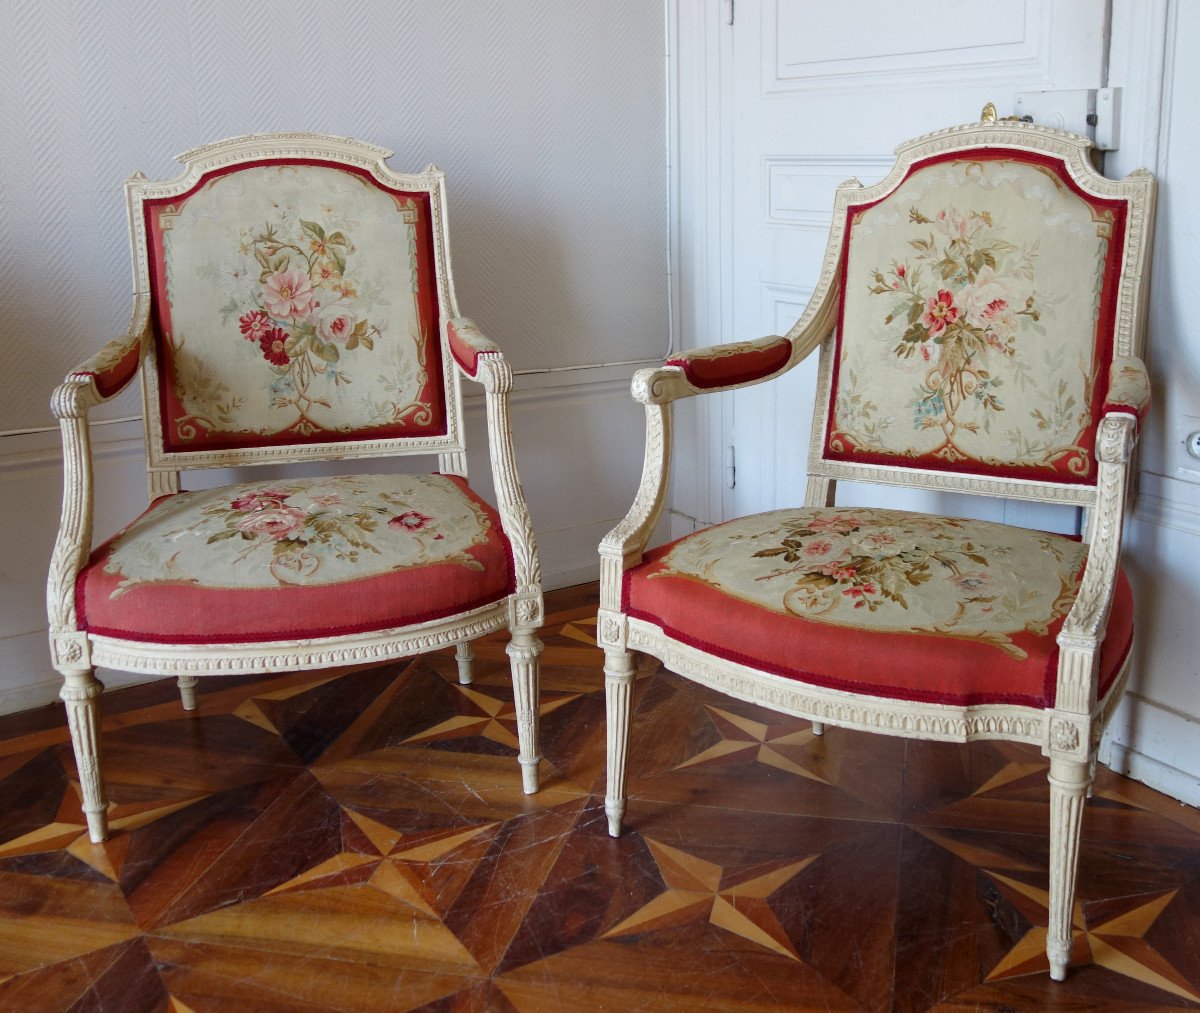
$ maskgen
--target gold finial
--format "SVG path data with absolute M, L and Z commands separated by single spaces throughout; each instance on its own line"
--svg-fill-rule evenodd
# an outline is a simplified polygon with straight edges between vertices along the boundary
M 993 124 L 997 122 L 998 118 L 997 108 L 993 102 L 989 101 L 984 106 L 981 112 L 980 119 L 980 123 Z

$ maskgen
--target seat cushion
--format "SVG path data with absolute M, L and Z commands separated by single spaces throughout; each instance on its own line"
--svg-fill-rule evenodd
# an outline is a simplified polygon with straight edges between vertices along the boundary
M 653 551 L 625 577 L 624 606 L 628 615 L 656 624 L 673 637 L 719 657 L 816 685 L 891 698 L 961 705 L 1004 702 L 1044 707 L 1054 705 L 1058 651 L 1055 638 L 1076 596 L 1087 553 L 1086 545 L 1067 537 L 987 522 L 880 509 L 805 508 L 767 512 L 710 527 Z M 1121 666 L 1132 639 L 1132 603 L 1128 582 L 1121 574 L 1101 658 L 1101 688 L 1106 689 Z
M 95 551 L 76 583 L 76 602 L 82 628 L 96 634 L 156 643 L 222 643 L 322 637 L 404 626 L 460 613 L 501 599 L 514 589 L 511 551 L 497 514 L 459 478 L 439 475 L 364 475 L 258 482 L 165 496 L 155 501 L 143 515 Z

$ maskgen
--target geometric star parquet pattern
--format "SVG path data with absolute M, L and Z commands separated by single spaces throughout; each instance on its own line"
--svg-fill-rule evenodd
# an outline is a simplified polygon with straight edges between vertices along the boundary
M 609 839 L 603 812 L 604 708 L 601 654 L 594 647 L 596 588 L 592 585 L 550 594 L 542 660 L 543 789 L 533 797 L 521 793 L 508 663 L 502 635 L 477 642 L 474 684 L 461 688 L 452 651 L 371 669 L 201 681 L 199 711 L 184 715 L 170 679 L 105 695 L 102 706 L 113 837 L 101 846 L 87 841 L 65 721 L 57 706 L 0 718 L 0 1008 L 33 1010 L 641 1010 L 1200 1009 L 1200 813 L 1102 768 L 1084 818 L 1072 967 L 1066 983 L 1050 982 L 1044 957 L 1048 814 L 1045 762 L 1035 749 L 989 742 L 959 747 L 828 729 L 818 738 L 807 723 L 721 697 L 643 662 L 635 686 L 626 833 Z

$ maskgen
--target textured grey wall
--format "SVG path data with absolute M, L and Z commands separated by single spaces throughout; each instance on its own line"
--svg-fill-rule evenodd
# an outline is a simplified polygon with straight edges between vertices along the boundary
M 392 167 L 409 172 L 434 161 L 447 172 L 453 261 L 461 306 L 503 345 L 518 369 L 568 366 L 655 356 L 666 344 L 666 223 L 662 4 L 657 0 L 606 0 L 602 3 L 476 0 L 12 0 L 5 17 L 5 86 L 0 92 L 0 337 L 8 354 L 0 389 L 0 431 L 50 424 L 47 397 L 64 372 L 125 327 L 129 308 L 130 276 L 121 182 L 137 168 L 158 179 L 177 175 L 174 153 L 223 137 L 259 131 L 308 130 L 354 136 L 395 150 Z M 137 413 L 141 406 L 129 393 L 94 413 L 98 419 Z

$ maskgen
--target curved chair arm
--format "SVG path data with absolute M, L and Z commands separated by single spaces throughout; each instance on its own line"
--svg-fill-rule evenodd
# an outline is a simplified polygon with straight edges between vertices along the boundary
M 51 398 L 51 411 L 59 421 L 63 448 L 64 478 L 61 520 L 51 559 L 47 585 L 47 610 L 52 661 L 59 672 L 90 668 L 90 650 L 86 634 L 79 632 L 75 603 L 75 581 L 91 550 L 93 503 L 93 481 L 87 411 L 116 395 L 130 383 L 136 374 L 149 322 L 149 301 L 140 297 L 135 304 L 128 333 L 109 342 L 96 354 L 70 372 Z
M 1137 436 L 1137 423 L 1133 416 L 1122 411 L 1108 414 L 1102 419 L 1097 438 L 1098 474 L 1096 504 L 1091 522 L 1091 537 L 1088 556 L 1077 597 L 1057 637 L 1060 656 L 1055 710 L 1090 715 L 1096 696 L 1096 665 L 1113 598 L 1118 567 L 1130 461 Z
M 1151 392 L 1148 374 L 1142 359 L 1132 356 L 1114 358 L 1109 371 L 1108 386 L 1102 413 L 1126 413 L 1135 416 L 1139 429 L 1151 405 Z
M 514 624 L 529 628 L 540 625 L 542 617 L 541 572 L 530 516 L 517 470 L 512 438 L 509 396 L 512 386 L 512 370 L 498 346 L 485 337 L 471 321 L 465 318 L 456 318 L 446 324 L 452 353 L 460 369 L 484 387 L 490 460 L 498 511 L 504 531 L 512 547 L 516 585 Z

